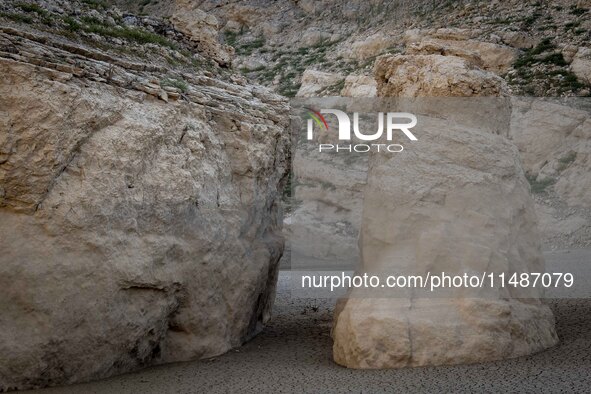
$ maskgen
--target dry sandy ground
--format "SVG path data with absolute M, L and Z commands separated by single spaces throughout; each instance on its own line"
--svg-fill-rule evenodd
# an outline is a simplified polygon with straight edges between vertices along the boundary
M 38 394 L 101 393 L 290 393 L 297 392 L 320 393 L 433 392 L 525 392 L 529 393 L 554 392 L 591 393 L 591 299 L 579 300 L 550 300 L 557 320 L 557 327 L 561 342 L 558 346 L 536 355 L 498 362 L 471 365 L 390 370 L 350 370 L 334 364 L 331 358 L 331 339 L 329 335 L 334 302 L 329 300 L 294 299 L 290 295 L 287 273 L 282 273 L 280 280 L 273 320 L 263 332 L 244 346 L 214 359 L 161 366 L 100 381 L 72 386 L 34 391 Z M 591 257 L 591 250 L 573 255 L 585 259 Z M 560 254 L 546 258 L 561 258 Z

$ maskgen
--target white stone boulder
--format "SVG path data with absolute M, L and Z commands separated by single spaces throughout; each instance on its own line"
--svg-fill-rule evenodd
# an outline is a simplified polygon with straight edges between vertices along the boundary
M 479 95 L 505 91 L 495 76 L 478 74 L 461 59 L 445 63 L 438 55 L 383 58 L 377 63 L 378 95 L 410 96 L 414 100 L 397 102 L 408 112 L 420 109 L 418 126 L 414 128 L 419 141 L 407 142 L 404 151 L 396 154 L 373 154 L 370 159 L 367 183 L 364 190 L 363 211 L 359 242 L 362 264 L 357 272 L 384 275 L 408 275 L 484 273 L 542 272 L 544 267 L 534 207 L 516 147 L 505 136 L 509 123 L 507 106 L 491 97 L 491 104 L 500 103 L 494 117 L 484 115 L 466 98 L 443 98 L 445 110 L 420 98 L 438 92 L 443 96 Z M 526 355 L 548 348 L 558 342 L 552 312 L 539 300 L 540 290 L 502 287 L 498 284 L 477 290 L 457 289 L 443 296 L 410 289 L 394 292 L 353 289 L 347 298 L 339 301 L 333 328 L 333 356 L 337 363 L 352 368 L 382 368 L 482 362 Z

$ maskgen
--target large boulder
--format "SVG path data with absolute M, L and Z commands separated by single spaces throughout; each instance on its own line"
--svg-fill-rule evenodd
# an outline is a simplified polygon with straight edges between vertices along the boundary
M 463 59 L 448 59 L 444 67 L 439 55 L 431 55 L 430 59 L 423 56 L 400 56 L 382 59 L 377 63 L 378 95 L 411 96 L 412 102 L 399 99 L 398 104 L 408 112 L 420 113 L 416 131 L 419 141 L 414 141 L 402 152 L 394 154 L 373 154 L 370 159 L 367 182 L 364 190 L 363 211 L 359 242 L 362 262 L 359 272 L 381 275 L 408 275 L 484 273 L 542 272 L 544 268 L 534 207 L 520 162 L 518 150 L 504 135 L 509 123 L 509 109 L 504 98 L 481 102 L 496 107 L 494 118 L 476 110 L 483 107 L 465 98 L 424 99 L 416 98 L 432 94 L 434 85 L 447 96 L 475 95 L 504 91 L 503 84 L 493 76 L 470 68 Z M 338 364 L 353 368 L 382 368 L 479 362 L 527 355 L 557 344 L 553 314 L 540 300 L 538 290 L 502 287 L 498 282 L 481 290 L 458 289 L 441 295 L 406 289 L 389 292 L 354 289 L 347 298 L 339 301 L 333 328 L 333 357 Z M 461 83 L 457 91 L 452 76 L 457 75 Z M 438 103 L 445 104 L 442 112 Z M 407 80 L 397 77 L 406 74 Z M 450 85 L 444 89 L 444 80 Z M 426 64 L 436 65 L 427 69 Z
M 96 77 L 105 63 L 38 42 L 1 34 L 2 43 L 14 41 L 19 61 L 0 57 L 0 305 L 0 390 L 36 387 L 96 379 L 150 365 L 215 356 L 243 343 L 257 333 L 269 316 L 274 294 L 278 263 L 283 250 L 279 204 L 280 191 L 288 166 L 288 107 L 284 99 L 263 88 L 219 80 L 214 77 L 185 75 L 184 100 L 172 101 L 174 89 L 159 87 L 157 75 L 136 74 L 137 65 L 120 61 L 110 64 L 111 80 Z M 100 56 L 89 49 L 72 48 L 89 56 Z M 39 52 L 45 55 L 44 67 L 37 66 Z M 79 68 L 71 67 L 66 60 L 74 57 Z

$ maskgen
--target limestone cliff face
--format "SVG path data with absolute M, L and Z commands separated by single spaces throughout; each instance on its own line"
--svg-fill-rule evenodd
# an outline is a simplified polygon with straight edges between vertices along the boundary
M 239 345 L 259 331 L 268 318 L 274 294 L 278 262 L 283 250 L 279 201 L 289 160 L 288 107 L 283 97 L 231 75 L 217 76 L 216 71 L 178 72 L 165 64 L 131 59 L 52 35 L 8 25 L 0 27 L 0 274 L 0 390 L 30 388 L 100 378 L 154 364 L 213 356 Z
M 228 44 L 236 48 L 234 63 L 248 76 L 286 95 L 296 95 L 301 82 L 305 87 L 304 71 L 310 69 L 342 75 L 370 75 L 375 58 L 382 54 L 401 53 L 455 55 L 468 59 L 479 67 L 499 74 L 509 82 L 511 90 L 518 95 L 555 96 L 589 96 L 589 42 L 591 38 L 590 4 L 588 0 L 558 0 L 549 5 L 535 0 L 477 1 L 461 1 L 445 2 L 429 0 L 406 1 L 318 0 L 284 1 L 262 0 L 221 1 L 207 0 L 178 0 L 174 2 L 152 2 L 144 7 L 127 0 L 112 0 L 131 9 L 143 8 L 147 12 L 170 14 L 170 4 L 189 10 L 196 6 L 217 18 L 222 33 Z
M 227 2 L 204 0 L 178 0 L 175 7 L 189 10 L 195 6 L 218 19 L 222 39 L 236 49 L 232 64 L 248 78 L 268 86 L 285 96 L 312 97 L 317 96 L 376 97 L 376 85 L 373 70 L 382 55 L 440 55 L 439 60 L 426 60 L 444 74 L 451 63 L 465 63 L 464 75 L 448 75 L 445 81 L 441 74 L 434 87 L 423 95 L 441 95 L 452 89 L 456 95 L 494 94 L 494 83 L 501 78 L 507 82 L 505 93 L 518 96 L 590 96 L 590 81 L 591 3 L 587 0 L 559 0 L 549 6 L 543 2 L 511 0 L 503 1 L 379 1 L 309 0 L 296 2 L 263 0 L 246 0 Z M 516 128 L 513 133 L 534 191 L 547 226 L 543 226 L 544 245 L 549 248 L 591 245 L 591 222 L 587 177 L 586 145 L 569 141 L 556 149 L 537 149 L 565 133 L 555 133 L 551 139 L 537 138 L 534 127 L 531 133 Z M 389 77 L 401 79 L 404 83 L 398 87 L 406 94 L 412 94 L 407 88 L 414 86 L 413 69 L 397 68 L 400 75 Z M 165 4 L 156 3 L 145 6 L 145 11 L 172 14 Z M 529 165 L 532 147 L 544 155 L 535 166 Z M 549 117 L 547 125 L 552 128 L 561 127 L 557 121 Z M 120 4 L 137 7 L 137 2 L 116 0 Z M 470 85 L 465 82 L 478 75 L 478 83 Z M 576 160 L 566 168 L 564 162 L 576 158 Z M 542 172 L 540 166 L 545 162 L 550 163 Z M 376 75 L 383 82 L 386 75 Z

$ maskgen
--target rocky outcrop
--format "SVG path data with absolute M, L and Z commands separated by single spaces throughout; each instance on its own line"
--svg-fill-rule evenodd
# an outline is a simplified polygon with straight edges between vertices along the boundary
M 589 210 L 591 203 L 591 170 L 589 153 L 591 149 L 589 142 L 591 126 L 589 119 L 589 101 L 585 99 L 562 100 L 558 99 L 524 98 L 512 98 L 513 114 L 510 130 L 510 137 L 518 147 L 524 167 L 532 184 L 532 190 L 538 198 L 536 207 L 546 245 L 552 248 L 572 246 L 587 246 L 591 244 L 591 216 Z
M 283 95 L 293 97 L 304 70 L 311 68 L 320 71 L 344 75 L 369 73 L 377 56 L 392 53 L 453 55 L 464 57 L 483 69 L 497 73 L 508 81 L 514 94 L 544 96 L 585 96 L 589 94 L 589 83 L 584 79 L 578 80 L 570 72 L 570 58 L 566 55 L 562 58 L 555 52 L 564 46 L 577 48 L 588 46 L 589 16 L 588 7 L 574 0 L 569 0 L 550 8 L 539 2 L 511 0 L 500 2 L 469 4 L 457 2 L 442 4 L 428 0 L 409 2 L 347 0 L 280 2 L 269 0 L 247 0 L 224 2 L 213 0 L 178 0 L 179 4 L 190 2 L 217 19 L 228 44 L 237 48 L 233 63 L 251 79 L 275 89 Z M 170 2 L 151 2 L 144 7 L 126 0 L 115 0 L 137 10 L 139 8 L 170 15 Z M 545 44 L 537 47 L 549 39 L 557 48 L 550 48 Z M 529 56 L 532 50 L 536 56 Z
M 360 60 L 365 60 L 377 56 L 389 48 L 396 46 L 399 42 L 397 38 L 381 33 L 377 33 L 359 40 L 352 43 L 349 51 L 343 52 L 348 56 Z
M 513 104 L 516 109 L 511 126 L 511 137 L 520 150 L 524 166 L 529 173 L 536 176 L 538 183 L 548 179 L 556 183 L 555 188 L 559 195 L 570 205 L 591 206 L 591 179 L 588 175 L 591 171 L 589 154 L 591 147 L 589 143 L 591 128 L 591 123 L 588 110 L 578 109 L 553 100 L 519 98 L 513 100 Z
M 343 90 L 339 93 L 344 97 L 366 98 L 375 97 L 377 94 L 377 87 L 376 80 L 372 76 L 360 75 L 350 75 L 345 78 Z
M 233 48 L 229 46 L 221 44 L 218 38 L 219 28 L 217 19 L 212 15 L 198 9 L 196 4 L 189 0 L 175 0 L 175 10 L 170 19 L 175 28 L 188 37 L 194 42 L 198 50 L 208 57 L 213 59 L 221 66 L 230 66 Z
M 399 55 L 391 56 L 385 55 L 377 59 L 374 67 L 378 96 L 385 97 L 451 97 L 486 96 L 496 96 L 506 94 L 506 88 L 501 78 L 491 73 L 483 71 L 465 59 L 455 56 L 431 55 Z
M 581 80 L 591 85 L 591 48 L 580 47 L 574 56 L 570 67 L 573 73 Z
M 130 59 L 46 33 L 2 27 L 0 37 L 0 255 L 0 390 L 30 388 L 96 379 L 150 365 L 214 356 L 239 345 L 257 333 L 268 318 L 273 299 L 278 263 L 283 250 L 279 201 L 289 159 L 288 107 L 283 97 L 231 75 L 218 75 L 216 69 L 185 72 L 175 70 L 153 57 L 149 63 Z M 150 44 L 155 54 L 173 51 Z
M 565 105 L 558 100 L 534 98 L 512 98 L 512 104 L 514 111 L 510 131 L 511 137 L 521 152 L 521 159 L 527 172 L 534 173 L 544 172 L 548 175 L 555 175 L 559 163 L 555 162 L 561 156 L 568 154 L 571 149 L 581 150 L 575 147 L 580 144 L 585 144 L 588 137 L 589 126 L 588 112 L 572 106 Z M 555 156 L 554 160 L 549 160 Z
M 471 67 L 462 59 L 437 55 L 399 56 L 377 59 L 378 96 L 391 95 L 413 97 L 404 109 L 419 114 L 420 136 L 403 152 L 395 154 L 373 154 L 370 159 L 367 182 L 363 195 L 363 213 L 360 234 L 361 265 L 359 272 L 378 275 L 426 275 L 444 272 L 450 275 L 479 272 L 510 273 L 514 272 L 543 271 L 544 267 L 533 204 L 516 147 L 503 135 L 508 126 L 510 113 L 502 104 L 493 118 L 473 110 L 465 99 L 445 98 L 445 110 L 416 98 L 426 96 L 498 95 L 504 91 L 503 83 L 497 77 Z M 497 285 L 473 292 L 463 289 L 455 290 L 439 299 L 435 293 L 422 293 L 417 289 L 394 293 L 353 289 L 346 300 L 341 300 L 335 314 L 333 357 L 338 364 L 353 368 L 382 368 L 479 362 L 527 355 L 557 344 L 553 315 L 549 308 L 540 302 L 538 290 L 531 289 L 511 289 Z
M 509 31 L 502 33 L 501 40 L 507 45 L 514 48 L 521 49 L 530 49 L 534 47 L 538 44 L 540 40 L 530 34 L 520 31 Z
M 339 83 L 343 81 L 344 77 L 342 75 L 309 69 L 303 73 L 300 87 L 295 97 L 316 97 L 326 95 L 325 90 L 338 86 Z
M 452 29 L 446 28 L 428 32 L 423 32 L 419 30 L 415 30 L 405 34 L 408 54 L 439 54 L 449 56 L 458 56 L 466 59 L 483 69 L 498 73 L 505 73 L 517 58 L 518 53 L 517 49 L 505 45 L 477 40 L 471 38 L 478 36 L 480 32 L 463 29 Z M 533 46 L 533 42 L 527 44 L 524 36 L 517 36 L 509 34 L 507 38 L 522 46 Z M 525 42 L 518 42 L 519 39 Z

